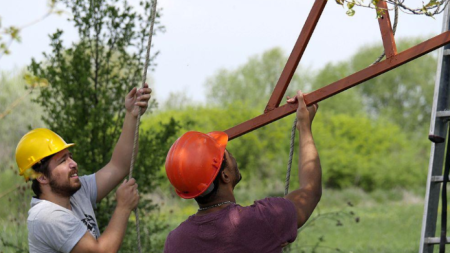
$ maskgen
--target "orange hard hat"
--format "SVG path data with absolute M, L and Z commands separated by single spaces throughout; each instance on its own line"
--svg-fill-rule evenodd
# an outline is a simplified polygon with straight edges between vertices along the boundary
M 188 199 L 197 197 L 204 193 L 213 182 L 219 171 L 222 163 L 223 157 L 228 140 L 228 136 L 226 133 L 217 131 L 206 134 L 193 131 L 189 131 L 176 140 L 170 149 L 166 158 L 165 167 L 168 179 L 175 188 L 177 194 L 184 199 Z

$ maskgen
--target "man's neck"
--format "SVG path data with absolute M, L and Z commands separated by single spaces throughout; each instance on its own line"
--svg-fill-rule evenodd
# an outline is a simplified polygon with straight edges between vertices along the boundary
M 199 210 L 196 215 L 200 215 L 199 216 L 218 211 L 223 209 L 227 207 L 231 204 L 236 202 L 235 198 L 233 194 L 225 194 L 227 195 L 218 194 L 216 198 L 214 198 L 211 202 L 203 204 L 199 204 L 200 209 L 204 208 L 208 208 L 204 210 Z
M 67 209 L 71 210 L 70 199 L 70 197 L 66 197 L 53 193 L 48 193 L 44 194 L 43 192 L 39 198 L 43 200 L 46 200 L 61 206 Z

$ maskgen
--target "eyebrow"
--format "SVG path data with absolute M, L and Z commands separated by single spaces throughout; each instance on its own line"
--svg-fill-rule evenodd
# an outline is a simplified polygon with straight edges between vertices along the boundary
M 68 156 L 71 157 L 72 155 L 72 153 L 70 152 L 67 153 L 62 156 L 62 157 L 57 160 L 59 162 L 64 159 Z

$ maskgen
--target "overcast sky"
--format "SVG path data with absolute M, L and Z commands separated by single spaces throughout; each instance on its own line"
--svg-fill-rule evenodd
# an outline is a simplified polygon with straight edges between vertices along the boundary
M 295 43 L 314 1 L 310 0 L 229 0 L 225 1 L 211 0 L 158 0 L 158 7 L 162 9 L 161 23 L 166 26 L 167 32 L 154 37 L 154 50 L 160 51 L 155 72 L 151 73 L 154 80 L 155 92 L 160 99 L 165 99 L 172 92 L 182 91 L 197 101 L 204 101 L 204 93 L 203 84 L 207 77 L 211 76 L 220 68 L 235 68 L 245 63 L 250 56 L 258 54 L 274 47 L 280 47 L 289 55 Z M 381 38 L 374 10 L 357 8 L 355 16 L 347 17 L 344 9 L 333 1 L 329 1 L 300 64 L 317 69 L 329 62 L 344 60 L 356 52 L 359 47 L 370 44 L 381 43 Z M 0 70 L 7 71 L 23 67 L 30 63 L 32 57 L 42 59 L 42 52 L 50 51 L 48 34 L 53 33 L 58 28 L 65 31 L 65 40 L 67 44 L 77 40 L 77 35 L 71 24 L 66 21 L 67 17 L 54 15 L 37 24 L 21 32 L 22 42 L 11 45 L 12 54 L 0 59 Z M 47 11 L 46 0 L 0 0 L 0 15 L 3 27 L 11 25 L 21 26 L 39 18 Z M 401 12 L 396 38 L 411 36 L 422 36 L 428 39 L 442 31 L 442 14 L 434 18 L 408 15 Z M 409 6 L 418 7 L 422 1 L 408 0 Z M 137 0 L 131 1 L 138 9 Z M 392 20 L 394 15 L 390 13 Z

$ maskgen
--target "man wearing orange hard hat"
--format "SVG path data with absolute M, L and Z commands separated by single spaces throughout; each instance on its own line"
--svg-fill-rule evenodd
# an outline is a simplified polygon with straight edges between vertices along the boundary
M 319 157 L 312 136 L 311 125 L 317 110 L 317 105 L 307 107 L 304 100 L 302 91 L 298 91 L 294 98 L 288 98 L 287 103 L 298 103 L 296 126 L 299 132 L 299 174 L 300 188 L 293 191 L 283 198 L 266 198 L 262 200 L 255 201 L 253 205 L 245 207 L 236 204 L 233 190 L 242 178 L 235 159 L 226 148 L 228 137 L 225 132 L 213 132 L 206 134 L 195 132 L 187 132 L 173 144 L 167 156 L 165 165 L 167 177 L 181 198 L 189 199 L 194 198 L 199 206 L 198 212 L 191 216 L 174 230 L 170 232 L 166 240 L 164 249 L 164 253 L 215 252 L 282 252 L 283 247 L 295 240 L 297 236 L 297 230 L 305 223 L 312 213 L 320 199 L 322 194 L 321 181 L 321 169 Z
M 36 196 L 32 198 L 27 221 L 29 231 L 28 235 L 29 251 L 42 253 L 63 252 L 117 252 L 123 240 L 129 216 L 136 207 L 139 200 L 137 185 L 134 179 L 126 180 L 119 186 L 116 192 L 117 204 L 108 226 L 101 236 L 94 212 L 95 205 L 111 192 L 128 174 L 131 160 L 135 129 L 139 112 L 143 113 L 147 108 L 150 97 L 151 89 L 146 86 L 138 90 L 134 88 L 127 95 L 125 101 L 126 114 L 121 134 L 113 152 L 110 162 L 94 174 L 85 176 L 78 176 L 78 166 L 68 148 L 76 144 L 65 142 L 59 135 L 48 129 L 40 128 L 32 130 L 23 136 L 16 148 L 16 161 L 21 175 L 27 181 L 32 180 L 32 189 Z

